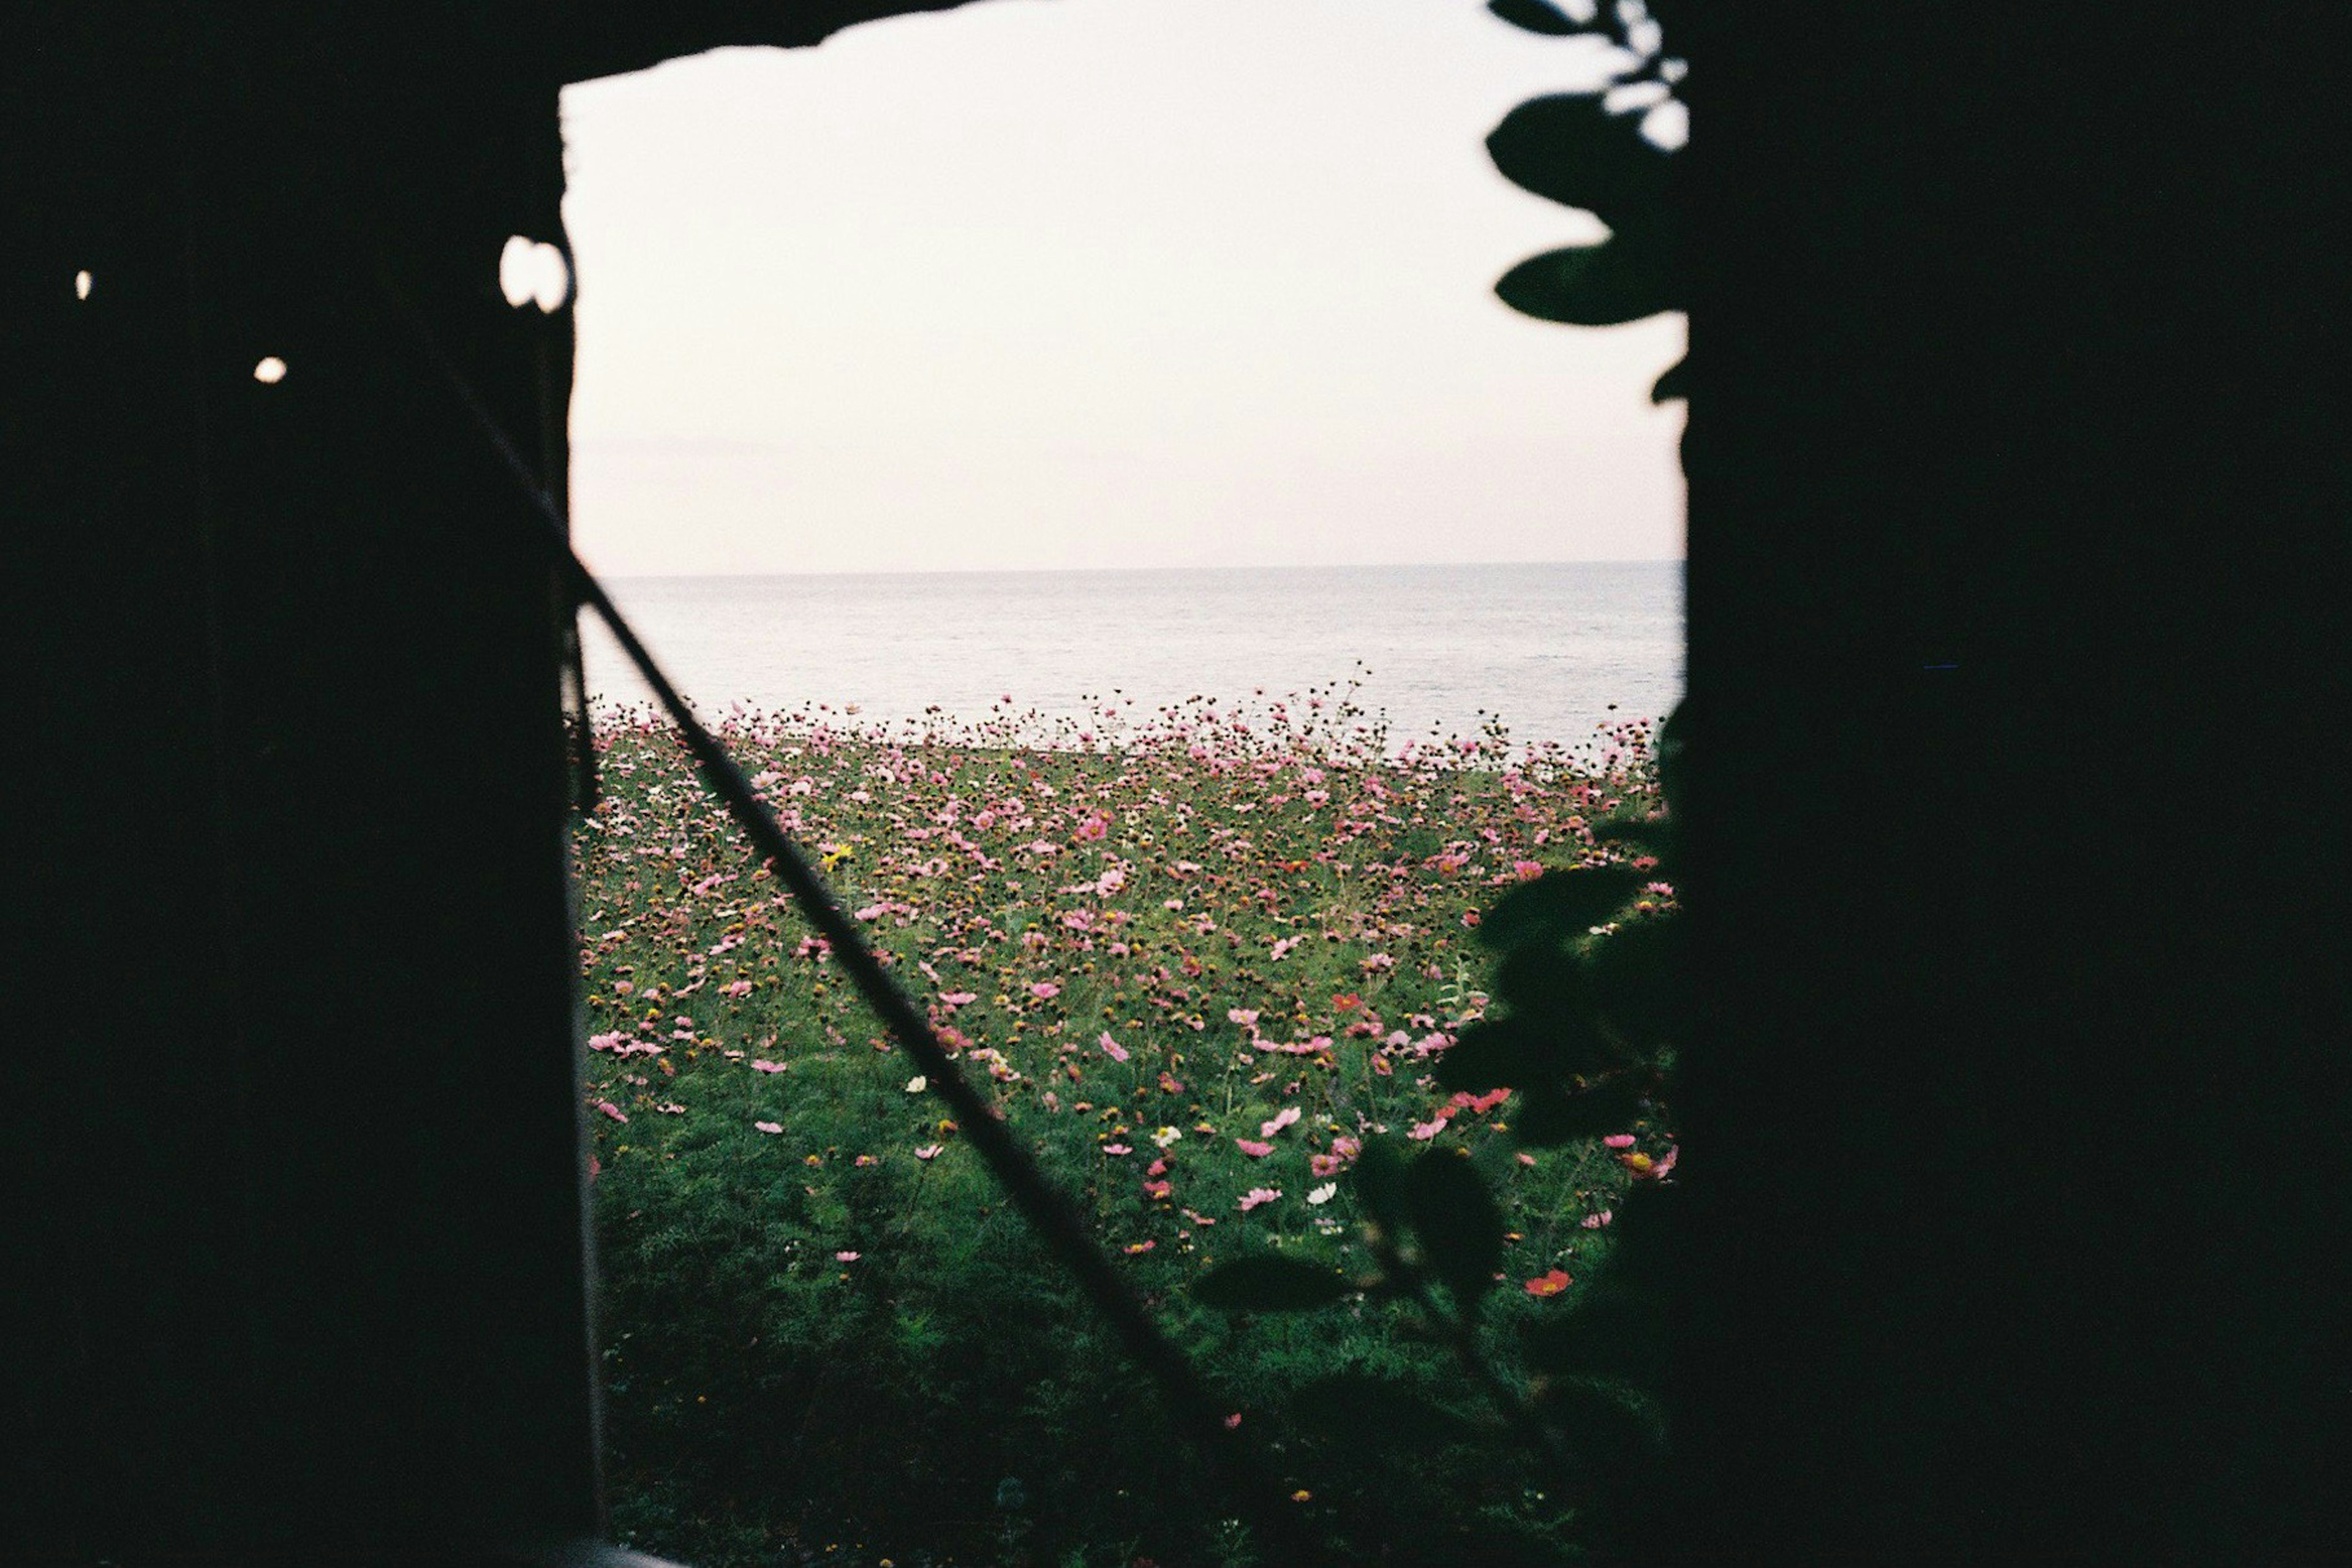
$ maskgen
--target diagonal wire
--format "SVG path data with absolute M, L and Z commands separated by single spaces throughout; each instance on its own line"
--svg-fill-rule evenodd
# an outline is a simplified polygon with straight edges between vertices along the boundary
M 422 310 L 404 293 L 379 258 L 375 280 L 401 320 L 529 499 L 544 529 L 537 532 L 578 603 L 593 609 L 654 692 L 730 816 L 832 950 L 862 996 L 944 1101 L 997 1181 L 1158 1387 L 1181 1429 L 1210 1458 L 1279 1564 L 1328 1563 L 1328 1553 L 1287 1506 L 1255 1448 L 1226 1426 L 1217 1404 L 1181 1352 L 1163 1334 L 1065 1196 L 1048 1181 L 995 1110 L 969 1083 L 928 1019 L 883 966 L 861 932 L 774 818 L 725 747 L 702 725 L 594 576 L 573 552 L 563 512 L 441 345 Z

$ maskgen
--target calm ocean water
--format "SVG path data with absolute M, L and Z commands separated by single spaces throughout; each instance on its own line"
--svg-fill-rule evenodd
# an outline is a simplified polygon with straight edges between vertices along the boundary
M 1244 703 L 1362 679 L 1356 702 L 1390 719 L 1392 743 L 1430 734 L 1470 736 L 1498 714 L 1515 742 L 1581 745 L 1607 722 L 1663 717 L 1678 699 L 1683 679 L 1681 563 L 1633 563 L 643 578 L 611 580 L 612 595 L 686 696 L 709 718 L 738 701 L 766 709 L 857 704 L 860 721 L 915 717 L 935 703 L 954 720 L 981 721 L 1002 697 L 1050 719 L 1077 715 L 1087 695 L 1134 698 L 1138 712 L 1198 694 Z M 649 694 L 593 617 L 586 628 L 589 689 L 603 700 L 635 703 Z

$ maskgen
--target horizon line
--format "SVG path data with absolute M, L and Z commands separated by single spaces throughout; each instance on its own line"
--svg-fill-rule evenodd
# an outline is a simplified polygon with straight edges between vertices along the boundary
M 1654 557 L 1534 558 L 1468 561 L 1377 562 L 1292 562 L 1126 565 L 805 568 L 784 571 L 766 569 L 683 571 L 604 571 L 592 568 L 599 577 L 613 580 L 688 580 L 782 577 L 928 576 L 990 576 L 1054 574 L 1135 574 L 1155 573 L 1229 573 L 1278 571 L 1363 571 L 1539 566 L 1686 564 L 1685 555 Z

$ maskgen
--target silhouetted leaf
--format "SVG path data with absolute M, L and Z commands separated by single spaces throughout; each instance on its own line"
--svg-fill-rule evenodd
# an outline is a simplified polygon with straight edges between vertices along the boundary
M 1508 270 L 1496 284 L 1496 294 L 1510 308 L 1538 319 L 1568 324 L 1607 326 L 1639 321 L 1673 308 L 1664 273 L 1650 258 L 1617 239 L 1589 246 L 1565 247 L 1538 255 Z
M 1638 847 L 1645 839 L 1660 835 L 1666 827 L 1666 818 L 1648 814 L 1629 814 L 1607 816 L 1591 824 L 1591 837 L 1598 843 L 1616 843 Z
M 1192 1294 L 1203 1304 L 1230 1310 L 1282 1311 L 1311 1310 L 1334 1303 L 1348 1295 L 1351 1288 L 1346 1279 L 1333 1268 L 1278 1256 L 1264 1255 L 1237 1259 L 1214 1268 L 1192 1284 Z
M 1643 113 L 1610 114 L 1601 93 L 1565 93 L 1536 98 L 1514 108 L 1488 136 L 1486 145 L 1499 173 L 1526 190 L 1562 204 L 1594 212 L 1614 229 L 1645 225 L 1654 219 L 1666 198 L 1669 154 L 1642 137 Z
M 1634 896 L 1644 880 L 1643 875 L 1623 866 L 1600 866 L 1554 871 L 1510 889 L 1483 919 L 1477 929 L 1477 940 L 1492 951 L 1506 952 L 1531 942 L 1582 937 L 1595 925 L 1603 923 Z
M 1596 1079 L 1646 1059 L 1628 1047 L 1628 1041 L 1609 1032 L 1589 1014 L 1580 1011 L 1523 1018 L 1533 1036 L 1535 1050 L 1549 1070 L 1542 1081 L 1553 1083 L 1570 1079 Z
M 1394 1235 L 1403 1232 L 1408 1223 L 1405 1197 L 1406 1161 L 1392 1139 L 1368 1139 L 1350 1170 L 1350 1183 L 1361 1210 L 1370 1220 Z
M 1488 0 L 1487 9 L 1497 17 L 1527 31 L 1547 36 L 1570 36 L 1582 30 L 1578 24 L 1543 0 Z
M 1433 1150 L 1413 1162 L 1406 1175 L 1406 1208 L 1429 1264 L 1465 1311 L 1491 1289 L 1503 1255 L 1505 1220 L 1484 1181 L 1465 1157 L 1452 1152 Z
M 1523 1356 L 1529 1369 L 1553 1377 L 1602 1376 L 1650 1384 L 1665 1372 L 1665 1334 L 1657 1302 L 1612 1280 L 1614 1258 L 1610 1270 L 1565 1313 L 1537 1318 L 1523 1330 Z
M 1509 1124 L 1519 1142 L 1530 1147 L 1552 1147 L 1580 1139 L 1605 1136 L 1628 1130 L 1643 1113 L 1642 1102 L 1646 1085 L 1627 1075 L 1578 1093 L 1547 1086 L 1540 1089 L 1523 1088 L 1520 1107 Z
M 1685 698 L 1666 716 L 1658 731 L 1656 753 L 1660 784 L 1670 811 L 1675 808 L 1675 803 L 1685 798 L 1689 743 L 1689 700 Z
M 1595 1005 L 1623 1033 L 1653 1047 L 1678 1041 L 1685 1036 L 1691 988 L 1685 923 L 1673 915 L 1631 920 L 1594 946 L 1585 967 Z
M 1297 1390 L 1286 1405 L 1293 1418 L 1328 1436 L 1357 1441 L 1375 1441 L 1396 1433 L 1453 1439 L 1472 1432 L 1472 1424 L 1398 1381 L 1355 1371 L 1314 1379 Z
M 1590 1461 L 1608 1455 L 1622 1463 L 1633 1462 L 1662 1453 L 1667 1435 L 1663 1413 L 1654 1397 L 1620 1381 L 1597 1377 L 1574 1376 L 1548 1381 L 1530 1400 L 1540 1418 L 1571 1435 L 1577 1448 Z
M 1650 391 L 1650 401 L 1654 404 L 1662 404 L 1671 401 L 1687 399 L 1688 359 L 1685 357 L 1662 374 Z
M 1600 1071 L 1601 1066 L 1560 1066 L 1571 1058 L 1591 1059 L 1589 999 L 1580 966 L 1571 951 L 1557 943 L 1522 945 L 1505 958 L 1495 973 L 1495 991 L 1511 1008 L 1514 1020 L 1526 1026 L 1531 1049 L 1547 1056 L 1551 1073 Z
M 1455 1042 L 1438 1057 L 1433 1073 L 1439 1085 L 1449 1090 L 1474 1093 L 1499 1088 L 1513 1088 L 1546 1077 L 1527 1026 L 1517 1019 L 1476 1021 L 1465 1026 Z

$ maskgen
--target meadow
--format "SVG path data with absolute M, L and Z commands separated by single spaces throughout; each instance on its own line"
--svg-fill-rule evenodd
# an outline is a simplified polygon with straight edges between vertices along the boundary
M 1497 898 L 1546 870 L 1627 858 L 1593 826 L 1657 805 L 1648 726 L 1630 721 L 1580 748 L 1514 748 L 1499 724 L 1474 738 L 1399 744 L 1336 686 L 1286 699 L 1188 702 L 1142 712 L 1114 692 L 1078 720 L 1048 721 L 1004 700 L 984 722 L 867 722 L 854 711 L 731 712 L 719 727 L 762 794 L 996 1104 L 1276 1465 L 1294 1504 L 1367 1562 L 1576 1560 L 1581 1503 L 1504 1426 L 1412 1303 L 1362 1294 L 1318 1315 L 1214 1311 L 1188 1289 L 1215 1263 L 1272 1251 L 1368 1278 L 1375 1268 L 1350 1173 L 1368 1142 L 1463 1150 L 1496 1195 L 1508 1227 L 1495 1298 L 1478 1331 L 1505 1367 L 1522 1335 L 1570 1308 L 1604 1268 L 1629 1186 L 1666 1178 L 1675 1153 L 1661 1118 L 1633 1118 L 1610 1134 L 1532 1149 L 1511 1137 L 1508 1090 L 1447 1093 L 1434 1064 L 1489 1005 L 1490 961 L 1474 933 Z M 605 1449 L 616 1538 L 696 1563 L 1245 1564 L 1258 1550 L 1160 1414 L 1151 1393 L 1034 1244 L 922 1080 L 898 1057 L 698 781 L 674 732 L 647 710 L 600 708 L 594 732 L 604 796 L 575 829 Z M 1643 889 L 1643 910 L 1673 908 L 1664 881 Z

